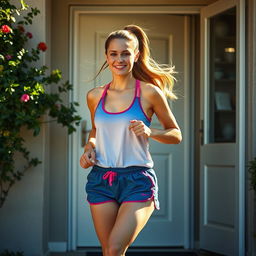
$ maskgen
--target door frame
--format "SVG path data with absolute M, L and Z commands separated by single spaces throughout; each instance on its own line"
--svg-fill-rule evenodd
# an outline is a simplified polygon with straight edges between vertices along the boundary
M 194 83 L 190 77 L 193 76 L 191 64 L 193 60 L 189 51 L 189 47 L 191 38 L 190 29 L 190 19 L 187 15 L 185 18 L 184 33 L 184 64 L 184 95 L 188 95 L 184 99 L 184 108 L 187 115 L 184 121 L 184 134 L 183 138 L 184 148 L 184 159 L 185 163 L 184 168 L 184 232 L 185 236 L 184 241 L 184 248 L 194 248 L 194 222 L 193 218 L 194 204 L 194 167 L 193 157 L 194 141 L 194 129 L 191 129 L 191 125 L 194 125 L 194 116 L 195 118 L 194 104 L 192 98 L 194 90 Z M 74 48 L 77 44 L 76 36 L 78 32 L 78 19 L 80 14 L 121 14 L 119 13 L 129 14 L 199 14 L 202 6 L 148 6 L 70 6 L 69 13 L 70 20 L 69 21 L 69 78 L 72 84 L 77 85 L 77 80 L 74 71 L 76 68 L 76 57 Z M 78 154 L 77 150 L 77 143 L 79 140 L 79 135 L 78 132 L 69 136 L 68 141 L 68 203 L 68 231 L 67 250 L 77 250 L 76 243 L 77 238 L 76 227 L 77 205 L 77 195 L 76 191 L 77 185 L 77 173 L 72 170 L 76 170 L 77 163 L 73 161 L 74 157 Z M 75 85 L 73 90 L 69 96 L 69 102 L 78 101 L 78 97 Z
M 220 9 L 224 9 L 226 10 L 233 7 L 237 7 L 236 25 L 237 23 L 237 52 L 240 53 L 236 55 L 237 71 L 237 83 L 236 88 L 237 102 L 236 125 L 237 129 L 236 142 L 237 145 L 235 151 L 236 157 L 235 164 L 236 168 L 235 185 L 238 188 L 235 196 L 235 205 L 239 207 L 238 212 L 239 210 L 238 216 L 235 216 L 235 226 L 237 229 L 235 239 L 239 243 L 235 245 L 235 251 L 240 255 L 244 255 L 245 251 L 245 227 L 246 229 L 245 220 L 245 177 L 246 169 L 245 171 L 246 162 L 245 164 L 246 154 L 246 140 L 245 136 L 246 132 L 246 107 L 245 103 L 246 97 L 245 93 L 247 89 L 245 79 L 245 58 L 246 54 L 245 49 L 245 39 L 246 41 L 245 32 L 245 0 L 229 0 L 224 2 L 220 0 L 207 6 L 216 6 Z M 203 107 L 200 108 L 200 120 L 207 120 L 207 114 L 209 110 L 205 99 L 210 95 L 208 91 L 209 87 L 204 85 L 209 83 L 208 79 L 209 75 L 209 71 L 207 65 L 209 57 L 208 49 L 207 28 L 209 22 L 201 18 L 200 27 L 202 31 L 200 59 L 201 65 L 200 70 L 201 74 L 200 79 L 200 88 L 201 102 Z M 203 137 L 203 144 L 205 144 L 208 139 L 206 132 L 208 129 L 208 125 L 205 121 L 203 127 L 204 132 Z M 208 18 L 218 14 L 217 8 L 212 8 L 208 11 L 210 16 Z M 202 187 L 202 177 L 200 177 L 200 187 Z M 202 170 L 200 170 L 201 175 Z M 204 12 L 203 8 L 202 12 Z

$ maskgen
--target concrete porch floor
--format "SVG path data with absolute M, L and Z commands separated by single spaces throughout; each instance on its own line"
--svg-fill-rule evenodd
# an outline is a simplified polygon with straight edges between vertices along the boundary
M 169 252 L 173 254 L 175 252 L 193 252 L 197 254 L 197 256 L 223 256 L 223 255 L 210 252 L 202 250 L 189 250 L 177 249 L 173 249 L 155 248 L 157 249 L 150 248 L 146 249 L 146 248 L 143 249 L 131 248 L 127 251 L 130 252 L 138 252 L 143 256 L 143 253 L 146 252 L 156 252 L 155 256 L 159 256 L 156 254 L 159 252 L 164 252 L 168 253 Z M 90 248 L 86 249 L 85 249 L 77 251 L 62 253 L 55 252 L 51 252 L 48 256 L 86 256 L 88 252 L 100 252 L 100 250 L 95 248 Z

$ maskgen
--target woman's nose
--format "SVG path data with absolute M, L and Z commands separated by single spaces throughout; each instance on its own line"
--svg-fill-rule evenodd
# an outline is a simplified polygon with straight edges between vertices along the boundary
M 123 60 L 122 55 L 118 55 L 117 60 L 119 61 L 117 62 L 122 62 Z

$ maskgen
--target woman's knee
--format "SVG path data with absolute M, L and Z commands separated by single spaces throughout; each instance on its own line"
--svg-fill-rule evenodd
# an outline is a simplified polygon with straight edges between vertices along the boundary
M 112 241 L 109 241 L 108 247 L 107 250 L 107 255 L 110 256 L 119 256 L 123 255 L 127 247 L 123 247 L 121 244 L 121 243 L 116 242 Z
M 108 247 L 102 247 L 102 250 L 103 256 L 108 256 L 109 255 L 108 252 Z

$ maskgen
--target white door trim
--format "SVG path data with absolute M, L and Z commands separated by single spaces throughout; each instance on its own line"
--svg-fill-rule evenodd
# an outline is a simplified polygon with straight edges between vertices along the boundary
M 239 243 L 235 244 L 235 252 L 240 256 L 244 255 L 245 249 L 245 175 L 246 171 L 245 168 L 246 164 L 245 159 L 246 150 L 245 146 L 246 122 L 246 114 L 245 102 L 246 98 L 245 94 L 246 90 L 245 75 L 245 55 L 246 57 L 245 48 L 245 23 L 246 25 L 245 16 L 245 0 L 232 0 L 220 1 L 220 0 L 203 9 L 201 13 L 203 15 L 207 8 L 207 14 L 208 18 L 217 14 L 222 10 L 226 10 L 235 6 L 237 10 L 236 25 L 237 23 L 237 48 L 239 53 L 236 58 L 237 66 L 237 86 L 236 87 L 237 103 L 236 124 L 237 130 L 236 140 L 238 145 L 236 151 L 236 166 L 238 175 L 235 176 L 235 186 L 238 188 L 235 197 L 236 201 L 236 205 L 239 205 L 239 214 L 235 218 L 236 234 L 235 241 L 239 241 Z M 201 68 L 200 66 L 201 74 L 201 101 L 204 107 L 204 112 L 201 107 L 200 119 L 207 120 L 207 113 L 209 113 L 209 108 L 207 104 L 204 100 L 208 97 L 209 93 L 207 84 L 208 84 L 209 72 L 207 64 L 209 57 L 207 41 L 207 32 L 206 34 L 208 24 L 207 20 L 201 20 L 201 25 L 200 26 L 203 33 L 201 40 Z M 204 132 L 204 144 L 209 140 L 207 132 Z M 210 125 L 205 121 L 204 131 L 208 131 Z
M 238 107 L 239 111 L 237 115 L 237 121 L 239 120 L 238 133 L 238 142 L 239 144 L 236 156 L 237 165 L 239 169 L 239 176 L 236 180 L 236 185 L 238 188 L 237 196 L 238 200 L 238 204 L 242 207 L 239 207 L 239 218 L 237 218 L 238 235 L 238 239 L 239 243 L 236 248 L 238 249 L 239 255 L 243 255 L 245 251 L 245 188 L 245 172 L 246 174 L 245 165 L 246 167 L 245 158 L 246 151 L 245 148 L 246 120 L 246 109 L 245 105 L 246 98 L 245 93 L 246 89 L 245 76 L 245 65 L 246 67 L 245 58 L 246 54 L 245 47 L 245 22 L 246 24 L 245 15 L 245 0 L 236 0 L 237 4 L 237 11 L 238 9 L 237 19 L 236 23 L 239 24 L 238 33 L 241 35 L 238 39 L 238 49 L 239 55 L 237 59 L 238 63 L 238 70 L 241 70 L 238 73 L 238 80 L 239 86 L 236 91 L 237 95 L 241 95 L 238 99 Z
M 184 70 L 187 73 L 184 73 L 184 93 L 190 93 L 184 100 L 186 117 L 185 119 L 184 132 L 188 136 L 183 138 L 184 148 L 184 157 L 185 161 L 184 174 L 184 232 L 185 236 L 184 243 L 184 248 L 191 248 L 193 244 L 193 230 L 191 230 L 191 223 L 193 222 L 192 213 L 192 209 L 194 202 L 193 190 L 194 184 L 193 179 L 194 169 L 190 167 L 193 166 L 192 155 L 194 144 L 190 138 L 193 138 L 193 130 L 190 125 L 193 121 L 194 112 L 191 99 L 191 79 L 189 79 L 190 61 L 190 56 L 188 48 L 189 44 L 189 17 L 186 17 L 185 22 L 185 27 L 184 31 L 185 41 L 184 50 L 185 48 L 184 61 L 185 65 Z M 80 14 L 116 14 L 114 13 L 137 14 L 141 13 L 146 14 L 199 14 L 201 6 L 128 6 L 70 6 L 70 13 L 69 42 L 70 47 L 69 54 L 69 80 L 74 86 L 74 90 L 70 93 L 69 102 L 78 101 L 78 97 L 76 88 L 77 80 L 74 70 L 77 70 L 76 63 L 77 57 L 73 49 L 77 46 L 78 19 Z M 77 213 L 77 174 L 71 170 L 76 170 L 77 163 L 73 161 L 74 157 L 78 155 L 76 142 L 77 143 L 79 136 L 78 132 L 69 136 L 68 145 L 68 215 L 68 240 L 67 247 L 68 251 L 77 249 L 76 243 L 77 239 L 76 221 Z M 190 185 L 188 181 L 192 181 Z

